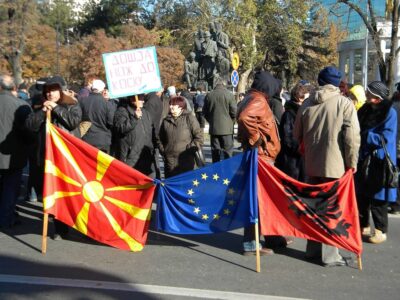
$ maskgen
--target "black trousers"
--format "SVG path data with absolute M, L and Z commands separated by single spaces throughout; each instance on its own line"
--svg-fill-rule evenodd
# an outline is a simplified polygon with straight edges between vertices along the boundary
M 211 146 L 212 158 L 212 162 L 218 162 L 221 160 L 221 156 L 223 153 L 223 158 L 225 159 L 229 158 L 233 156 L 233 135 L 211 135 Z
M 384 233 L 386 233 L 388 229 L 388 201 L 375 200 L 375 199 L 363 196 L 357 196 L 358 207 L 359 211 L 360 224 L 361 228 L 368 227 L 369 225 L 369 212 L 371 211 L 372 218 L 376 229 L 380 230 Z

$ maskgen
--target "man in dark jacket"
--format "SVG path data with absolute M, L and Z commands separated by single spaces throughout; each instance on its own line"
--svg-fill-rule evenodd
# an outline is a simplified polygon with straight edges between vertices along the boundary
M 111 139 L 112 134 L 111 133 L 113 122 L 114 113 L 116 109 L 112 102 L 106 100 L 102 94 L 105 88 L 104 82 L 100 80 L 94 80 L 92 84 L 92 90 L 89 96 L 80 102 L 80 105 L 82 109 L 82 122 L 90 122 L 90 126 L 86 133 L 82 137 L 83 140 L 100 150 L 106 153 L 110 153 Z
M 16 88 L 12 77 L 3 74 L 0 78 L 0 100 L 2 108 L 0 112 L 0 204 L 0 227 L 5 228 L 10 228 L 17 224 L 14 213 L 16 203 L 23 169 L 27 162 L 28 148 L 26 143 L 27 139 L 25 133 L 24 126 L 25 120 L 31 111 L 30 106 L 24 101 L 13 96 L 11 92 Z
M 221 160 L 221 154 L 223 153 L 225 159 L 233 156 L 233 141 L 234 123 L 237 108 L 235 99 L 232 93 L 226 89 L 222 80 L 217 78 L 215 89 L 206 96 L 203 111 L 205 117 L 209 124 L 209 131 L 211 138 L 212 161 L 217 162 Z
M 155 136 L 158 136 L 160 127 L 162 121 L 162 117 L 163 111 L 164 106 L 162 98 L 161 99 L 163 90 L 162 89 L 158 90 L 160 91 L 152 92 L 146 95 L 144 99 L 144 109 L 150 114 L 153 125 L 154 131 Z M 159 159 L 159 150 L 154 148 L 153 153 L 153 162 L 155 173 L 156 178 L 161 179 L 161 173 Z

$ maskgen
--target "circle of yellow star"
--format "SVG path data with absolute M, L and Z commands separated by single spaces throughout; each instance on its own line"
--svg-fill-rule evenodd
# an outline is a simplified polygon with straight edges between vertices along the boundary
M 209 218 L 207 214 L 203 214 L 205 215 L 202 215 L 202 219 L 204 220 L 208 220 L 208 218 Z
M 220 219 L 220 216 L 218 214 L 214 214 L 213 217 L 214 220 L 216 220 Z
M 194 213 L 198 214 L 200 212 L 200 208 L 198 207 L 197 207 L 194 209 Z
M 228 204 L 233 206 L 235 203 L 235 201 L 234 200 L 230 200 L 229 199 Z
M 233 193 L 234 195 L 235 191 L 233 188 L 229 188 L 231 189 L 228 189 L 228 194 L 232 195 Z
M 191 196 L 195 193 L 194 192 L 191 188 L 190 190 L 188 190 L 187 194 Z
M 213 180 L 218 180 L 219 178 L 218 174 L 214 174 L 213 176 Z
M 104 188 L 100 182 L 96 181 L 91 181 L 86 183 L 83 187 L 83 189 L 82 194 L 86 201 L 93 203 L 99 201 L 103 198 L 104 194 Z
M 224 179 L 223 182 L 224 185 L 229 185 L 230 181 L 228 179 Z
M 203 180 L 206 180 L 208 177 L 206 173 L 202 173 L 204 174 L 201 174 Z
M 192 199 L 188 199 L 188 203 L 193 204 L 195 204 L 195 201 Z
M 197 179 L 193 181 L 193 185 L 197 187 L 197 185 L 198 187 L 200 183 Z
M 225 215 L 229 215 L 230 214 L 230 210 L 228 209 L 224 209 L 224 213 Z

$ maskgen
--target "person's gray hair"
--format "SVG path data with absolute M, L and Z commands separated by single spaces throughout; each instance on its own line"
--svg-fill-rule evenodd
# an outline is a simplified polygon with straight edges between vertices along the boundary
M 14 80 L 11 76 L 7 75 L 0 75 L 0 87 L 2 90 L 13 91 L 16 87 Z

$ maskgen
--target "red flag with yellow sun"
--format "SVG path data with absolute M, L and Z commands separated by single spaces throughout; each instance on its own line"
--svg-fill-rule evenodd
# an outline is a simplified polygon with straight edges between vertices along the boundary
M 98 241 L 120 249 L 135 251 L 142 250 L 146 242 L 151 213 L 151 207 L 155 186 L 152 179 L 135 170 L 127 165 L 102 152 L 79 139 L 47 122 L 45 167 L 43 199 L 45 212 L 53 215 L 57 219 Z

